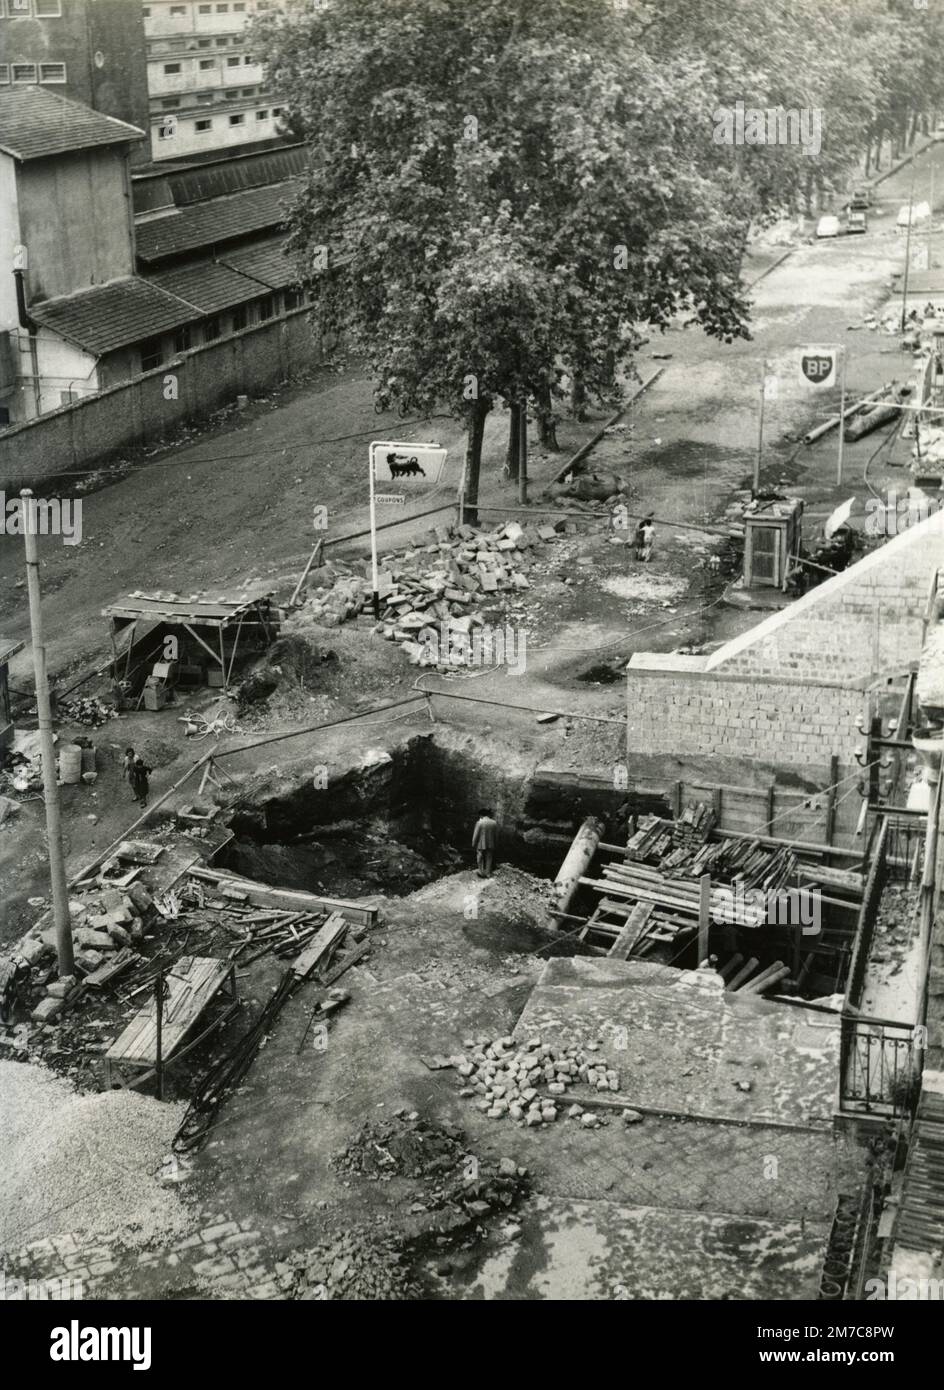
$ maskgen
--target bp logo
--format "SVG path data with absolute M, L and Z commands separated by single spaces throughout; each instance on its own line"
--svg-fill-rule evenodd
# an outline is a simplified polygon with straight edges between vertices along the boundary
M 831 383 L 835 369 L 835 356 L 830 353 L 811 353 L 802 355 L 801 360 L 801 368 L 804 378 L 811 384 L 817 386 L 824 386 Z

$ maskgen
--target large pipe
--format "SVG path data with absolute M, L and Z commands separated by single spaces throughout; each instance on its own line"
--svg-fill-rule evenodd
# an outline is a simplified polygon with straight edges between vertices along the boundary
M 604 822 L 597 817 L 588 816 L 578 830 L 554 882 L 553 909 L 559 912 L 566 912 L 571 903 L 580 881 L 597 850 L 605 828 Z
M 890 392 L 892 387 L 886 386 L 845 409 L 841 417 L 844 422 L 854 416 L 867 405 L 874 404 Z M 810 445 L 818 440 L 837 426 L 841 420 L 838 413 L 805 434 L 802 441 L 805 445 Z
M 781 960 L 776 962 L 743 986 L 740 992 L 746 995 L 759 994 L 790 974 L 790 969 Z

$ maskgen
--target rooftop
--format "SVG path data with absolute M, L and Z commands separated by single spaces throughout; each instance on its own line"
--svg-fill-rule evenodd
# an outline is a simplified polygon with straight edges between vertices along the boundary
M 298 277 L 291 261 L 283 252 L 283 241 L 278 237 L 230 252 L 224 252 L 221 258 L 224 265 L 271 288 L 279 289 L 296 284 Z
M 105 146 L 123 144 L 144 138 L 144 132 L 136 127 L 93 110 L 85 105 L 60 96 L 37 86 L 0 91 L 0 151 L 20 161 L 28 161 Z
M 136 225 L 136 244 L 139 258 L 146 262 L 157 262 L 175 255 L 205 248 L 242 237 L 269 227 L 276 228 L 283 224 L 285 217 L 284 205 L 294 192 L 296 180 L 288 179 L 276 184 L 244 190 L 234 194 L 197 203 Z
M 181 326 L 194 318 L 193 306 L 140 277 L 129 277 L 70 295 L 31 304 L 29 313 L 36 322 L 94 355 L 99 355 Z
M 201 262 L 197 264 L 175 267 L 156 274 L 148 281 L 189 304 L 202 313 L 214 314 L 257 297 L 263 292 L 263 287 L 256 281 L 217 262 Z

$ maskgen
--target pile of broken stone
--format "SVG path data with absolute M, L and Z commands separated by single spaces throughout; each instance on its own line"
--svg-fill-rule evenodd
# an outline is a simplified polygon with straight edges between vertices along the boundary
M 467 525 L 439 527 L 428 533 L 428 545 L 392 552 L 382 558 L 377 579 L 382 613 L 376 631 L 388 640 L 398 642 L 412 664 L 449 669 L 475 664 L 476 633 L 487 625 L 475 606 L 497 601 L 499 594 L 528 590 L 527 569 L 548 544 L 561 538 L 558 528 L 550 525 L 524 525 L 514 520 L 488 533 Z M 371 578 L 343 572 L 333 562 L 313 577 L 324 582 L 308 590 L 305 616 L 332 627 L 371 609 Z M 492 665 L 491 647 L 483 660 Z
M 598 1041 L 553 1047 L 536 1037 L 519 1046 L 510 1035 L 493 1041 L 465 1040 L 466 1054 L 456 1061 L 462 1081 L 459 1094 L 475 1101 L 476 1107 L 492 1118 L 508 1117 L 530 1128 L 550 1123 L 558 1118 L 568 1088 L 581 1084 L 597 1091 L 616 1092 L 620 1087 L 620 1075 L 599 1056 L 601 1045 Z M 573 1104 L 565 1111 L 567 1118 L 578 1119 L 583 1128 L 596 1128 L 605 1121 L 600 1115 L 577 1104 Z
M 141 884 L 133 883 L 124 889 L 102 887 L 70 898 L 69 905 L 75 954 L 76 974 L 57 979 L 46 985 L 45 995 L 31 1012 L 32 1021 L 46 1024 L 53 1023 L 71 998 L 83 978 L 93 973 L 106 963 L 111 953 L 139 944 L 144 939 L 145 925 L 155 913 L 151 893 Z M 56 953 L 56 934 L 49 909 L 16 945 L 15 954 L 31 967 L 42 968 Z

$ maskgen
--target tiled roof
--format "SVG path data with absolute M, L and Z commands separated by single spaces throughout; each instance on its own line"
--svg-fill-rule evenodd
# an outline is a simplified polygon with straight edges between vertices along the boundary
M 29 313 L 36 322 L 93 354 L 99 355 L 174 329 L 195 319 L 193 307 L 156 286 L 135 276 L 67 296 L 30 304 Z
M 194 204 L 152 220 L 137 223 L 135 235 L 138 255 L 143 261 L 154 262 L 180 253 L 197 250 L 282 224 L 284 217 L 284 205 L 294 191 L 297 182 L 290 179 L 276 184 L 246 190 L 239 193 Z
M 230 252 L 222 252 L 221 259 L 223 264 L 272 288 L 278 289 L 297 284 L 298 278 L 290 258 L 284 255 L 282 249 L 283 243 L 281 239 L 274 239 Z
M 187 302 L 203 313 L 212 314 L 258 297 L 263 289 L 255 280 L 237 272 L 226 265 L 213 262 L 202 262 L 197 264 L 178 267 L 149 276 L 149 282 Z
M 0 91 L 0 150 L 18 160 L 25 161 L 97 147 L 125 143 L 144 138 L 144 133 L 136 127 L 100 113 L 82 104 L 62 97 L 38 86 Z

